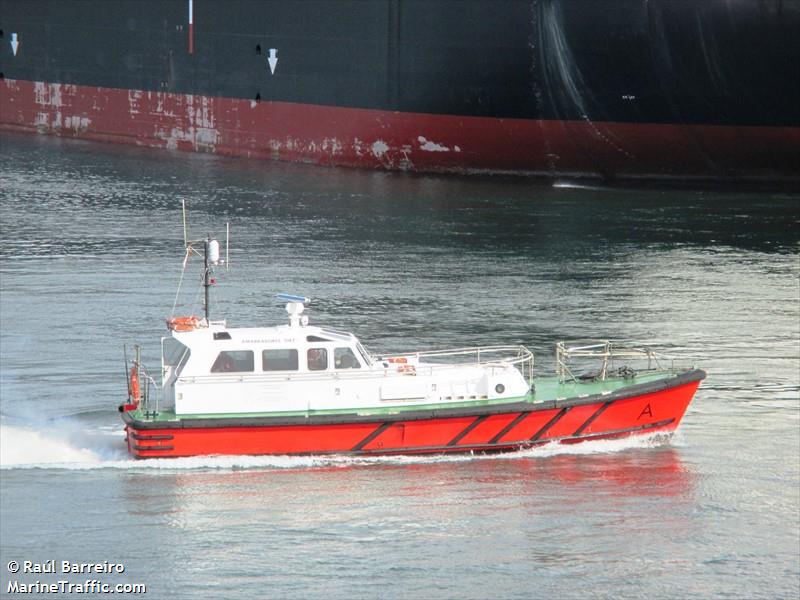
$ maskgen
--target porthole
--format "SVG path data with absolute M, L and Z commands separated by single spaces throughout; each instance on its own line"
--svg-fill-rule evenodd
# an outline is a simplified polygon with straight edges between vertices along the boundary
M 497 394 L 501 394 L 505 391 L 505 387 L 503 384 L 499 383 L 495 386 L 495 390 Z

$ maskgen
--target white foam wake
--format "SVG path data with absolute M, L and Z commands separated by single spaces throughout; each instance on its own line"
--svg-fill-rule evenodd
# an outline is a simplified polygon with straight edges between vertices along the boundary
M 379 464 L 395 464 L 456 463 L 479 460 L 508 460 L 530 458 L 545 458 L 564 454 L 585 455 L 614 453 L 636 448 L 653 448 L 664 444 L 664 435 L 655 434 L 612 440 L 589 441 L 578 444 L 563 444 L 553 443 L 509 453 L 484 455 L 480 454 L 415 455 L 354 457 L 350 456 L 208 456 L 177 458 L 131 459 L 125 450 L 124 435 L 118 428 L 85 429 L 74 423 L 62 423 L 38 427 L 12 425 L 0 423 L 0 469 L 58 469 L 81 470 L 99 469 L 166 470 L 210 470 L 326 468 Z
M 88 431 L 70 421 L 40 426 L 18 426 L 0 423 L 0 469 L 30 466 L 63 466 L 81 464 L 97 464 L 110 457 L 114 444 L 112 440 L 114 436 L 103 430 Z M 121 442 L 121 437 L 117 434 L 116 442 Z

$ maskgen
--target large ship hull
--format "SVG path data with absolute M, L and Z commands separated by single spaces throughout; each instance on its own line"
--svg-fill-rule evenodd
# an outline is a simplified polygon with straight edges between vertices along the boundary
M 203 455 L 276 455 L 339 454 L 354 455 L 427 454 L 510 451 L 553 442 L 570 443 L 656 433 L 670 434 L 677 427 L 706 372 L 696 369 L 671 378 L 625 387 L 611 393 L 534 403 L 530 402 L 456 409 L 446 407 L 424 411 L 409 410 L 374 416 L 349 414 L 290 417 L 272 416 L 183 418 L 172 422 L 138 418 L 133 411 L 123 412 L 129 452 L 136 458 L 181 457 Z
M 0 105 L 6 129 L 164 148 L 349 167 L 435 172 L 504 173 L 550 176 L 577 176 L 667 178 L 703 178 L 711 176 L 769 179 L 793 178 L 800 149 L 800 132 L 777 127 L 748 127 L 507 119 L 395 112 L 280 102 L 255 102 L 247 100 L 7 80 Z
M 190 0 L 40 1 L 0 0 L 0 128 L 233 155 L 370 168 L 427 171 L 524 173 L 556 177 L 564 176 L 800 180 L 800 81 L 792 75 L 800 49 L 800 0 L 711 0 L 701 3 L 678 0 L 591 2 L 587 0 L 429 1 L 413 0 L 289 2 Z

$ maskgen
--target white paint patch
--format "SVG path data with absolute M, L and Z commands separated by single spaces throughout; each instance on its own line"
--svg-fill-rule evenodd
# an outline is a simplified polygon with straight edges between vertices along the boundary
M 448 152 L 451 150 L 447 147 L 428 140 L 424 136 L 419 136 L 418 140 L 420 144 L 420 149 L 424 151 L 435 152 Z
M 165 136 L 161 136 L 157 135 L 156 137 L 162 137 L 165 141 L 165 147 L 170 150 L 176 150 L 178 146 L 178 137 L 180 134 L 180 130 L 174 127 L 169 134 Z
M 6 78 L 0 81 L 0 83 L 4 83 L 7 89 L 13 91 L 17 91 L 20 89 L 19 82 L 16 80 Z
M 158 127 L 154 135 L 158 139 L 163 139 L 167 149 L 175 149 L 187 144 L 191 146 L 193 150 L 215 152 L 221 134 L 215 125 L 215 108 L 213 99 L 188 95 L 178 101 L 178 115 L 182 112 L 185 116 L 179 119 L 178 125 L 172 128 L 168 133 Z M 156 112 L 165 108 L 156 96 Z M 152 97 L 148 95 L 146 104 L 153 102 Z
M 87 131 L 88 127 L 90 123 L 90 119 L 86 117 L 73 116 L 71 117 L 66 117 L 64 120 L 64 127 L 68 129 L 72 129 L 76 133 L 81 133 Z
M 454 147 L 454 151 L 458 153 L 459 152 L 461 152 L 461 150 L 460 146 L 456 145 Z
M 128 90 L 128 96 L 129 108 L 128 110 L 129 114 L 134 115 L 139 113 L 139 108 L 138 103 L 142 96 L 141 92 L 134 90 Z
M 332 155 L 340 154 L 342 152 L 343 146 L 341 142 L 335 138 L 324 138 L 322 145 L 322 150 Z
M 216 129 L 208 128 L 201 128 L 195 128 L 194 143 L 195 147 L 206 147 L 212 150 L 214 150 L 218 140 L 218 132 Z
M 45 104 L 45 94 L 47 87 L 45 83 L 41 82 L 34 82 L 34 99 L 37 104 Z
M 55 83 L 50 84 L 42 82 L 34 82 L 34 89 L 35 101 L 37 104 L 55 107 L 62 107 L 61 84 Z
M 389 147 L 383 140 L 378 140 L 372 144 L 371 149 L 372 153 L 375 157 L 380 158 L 384 156 L 389 149 Z

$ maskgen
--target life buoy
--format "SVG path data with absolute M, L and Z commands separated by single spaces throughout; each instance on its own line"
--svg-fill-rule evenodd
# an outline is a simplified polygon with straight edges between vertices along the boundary
M 200 319 L 195 316 L 190 316 L 186 317 L 172 317 L 166 321 L 169 330 L 178 331 L 190 331 L 196 329 L 200 324 Z
M 134 405 L 138 405 L 140 398 L 140 388 L 139 381 L 138 370 L 136 366 L 131 367 L 129 382 L 131 400 Z
M 389 363 L 400 364 L 406 364 L 407 362 L 407 358 L 405 357 L 390 357 L 386 359 Z

